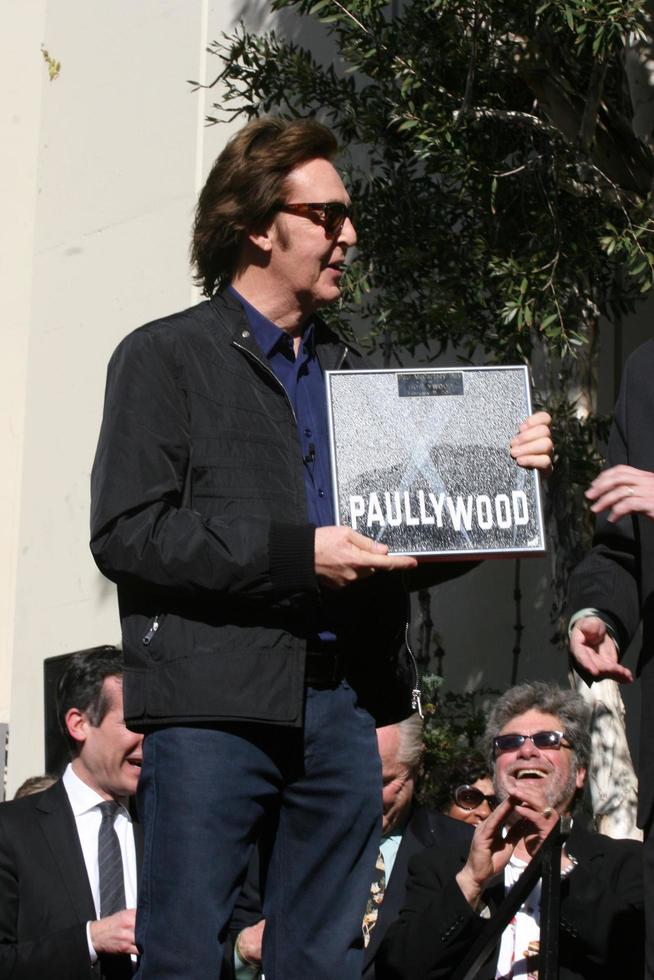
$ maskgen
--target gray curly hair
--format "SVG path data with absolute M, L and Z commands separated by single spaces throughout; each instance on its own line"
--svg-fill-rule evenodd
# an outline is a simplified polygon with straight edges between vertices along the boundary
M 590 733 L 591 711 L 580 695 L 571 690 L 562 688 L 552 682 L 540 681 L 533 681 L 514 686 L 498 698 L 490 712 L 487 723 L 484 749 L 491 767 L 494 768 L 493 739 L 512 719 L 533 709 L 556 716 L 560 719 L 567 740 L 571 745 L 577 768 L 588 769 L 591 752 L 591 737 Z

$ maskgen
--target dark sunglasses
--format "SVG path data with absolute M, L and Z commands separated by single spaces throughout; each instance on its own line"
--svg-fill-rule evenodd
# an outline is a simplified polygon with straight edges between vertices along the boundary
M 557 749 L 561 747 L 572 748 L 568 741 L 564 743 L 565 733 L 560 731 L 541 731 L 528 735 L 509 733 L 496 736 L 493 740 L 494 753 L 516 750 L 523 746 L 526 740 L 530 740 L 537 749 Z
M 455 803 L 464 810 L 473 810 L 482 805 L 485 800 L 489 807 L 492 811 L 498 805 L 499 799 L 493 794 L 485 794 L 478 788 L 468 785 L 461 785 L 454 790 L 453 797 Z
M 299 203 L 281 204 L 276 207 L 277 211 L 293 214 L 318 220 L 323 226 L 329 236 L 338 234 L 342 228 L 346 219 L 353 220 L 353 207 L 342 202 L 324 202 L 322 203 Z

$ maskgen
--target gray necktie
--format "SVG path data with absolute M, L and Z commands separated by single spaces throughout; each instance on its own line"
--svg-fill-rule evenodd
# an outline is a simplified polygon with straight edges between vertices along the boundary
M 115 801 L 110 800 L 102 802 L 98 806 L 103 816 L 98 835 L 98 853 L 100 908 L 100 917 L 104 918 L 126 908 L 122 858 L 119 840 L 114 825 L 115 817 L 120 807 Z

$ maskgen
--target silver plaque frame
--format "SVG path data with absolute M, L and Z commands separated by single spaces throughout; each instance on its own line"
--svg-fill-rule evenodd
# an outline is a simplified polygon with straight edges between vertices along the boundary
M 530 384 L 526 366 L 382 369 L 325 372 L 332 478 L 336 524 L 349 526 L 389 546 L 390 553 L 415 555 L 419 558 L 539 555 L 546 551 L 539 472 L 519 467 L 509 454 L 509 444 L 524 419 L 531 414 Z

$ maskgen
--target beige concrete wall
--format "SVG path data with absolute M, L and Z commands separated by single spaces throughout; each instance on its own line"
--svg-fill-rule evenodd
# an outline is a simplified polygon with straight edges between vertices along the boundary
M 0 237 L 0 321 L 2 333 L 2 357 L 0 361 L 0 444 L 3 462 L 3 477 L 0 486 L 0 724 L 9 720 L 17 555 L 19 546 L 20 493 L 29 330 L 31 309 L 34 221 L 37 193 L 38 136 L 45 63 L 39 50 L 42 43 L 46 0 L 7 0 L 0 9 L 0 144 L 3 148 L 0 188 L 0 211 L 2 218 Z
M 3 459 L 10 461 L 9 479 L 3 489 L 1 540 L 3 617 L 0 629 L 0 721 L 10 720 L 8 792 L 43 767 L 42 661 L 45 657 L 120 639 L 114 590 L 97 572 L 88 551 L 89 477 L 100 419 L 106 362 L 119 339 L 141 323 L 197 300 L 188 271 L 188 241 L 196 190 L 229 131 L 204 126 L 205 94 L 192 94 L 186 79 L 207 77 L 206 43 L 233 25 L 237 3 L 200 0 L 114 0 L 109 4 L 71 0 L 16 0 L 5 5 L 3 37 L 9 52 L 2 74 L 15 75 L 10 101 L 17 109 L 2 128 L 21 130 L 5 166 L 9 180 L 3 182 L 18 247 L 2 245 L 2 295 L 9 298 L 9 362 L 4 362 L 2 380 L 11 413 L 1 434 Z M 39 48 L 42 43 L 61 64 L 59 77 L 50 83 Z

